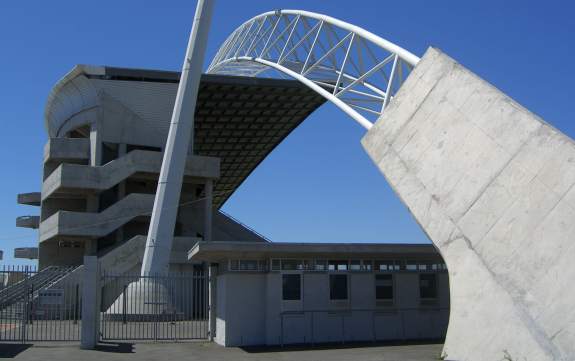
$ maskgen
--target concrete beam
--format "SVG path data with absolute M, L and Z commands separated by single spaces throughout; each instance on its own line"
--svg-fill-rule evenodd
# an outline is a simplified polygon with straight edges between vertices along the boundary
M 40 218 L 39 216 L 21 216 L 16 218 L 16 226 L 19 227 L 25 228 L 38 229 L 39 228 L 40 220 L 39 222 Z
M 40 206 L 41 202 L 41 193 L 39 192 L 32 192 L 28 193 L 21 193 L 17 195 L 17 203 L 19 204 L 36 206 Z
M 44 148 L 44 162 L 68 160 L 88 160 L 90 157 L 90 139 L 86 138 L 51 138 L 46 144 Z
M 364 148 L 397 194 L 441 253 L 448 266 L 450 278 L 451 313 L 444 353 L 449 360 L 495 360 L 509 357 L 515 360 L 575 360 L 575 292 L 571 286 L 575 273 L 575 242 L 575 144 L 572 140 L 440 51 L 430 48 L 392 101 L 384 114 L 362 140 Z

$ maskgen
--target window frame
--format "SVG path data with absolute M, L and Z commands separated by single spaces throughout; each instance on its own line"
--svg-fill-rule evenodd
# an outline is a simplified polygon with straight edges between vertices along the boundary
M 303 273 L 301 272 L 288 271 L 286 272 L 281 272 L 282 289 L 281 294 L 281 298 L 282 302 L 291 303 L 295 303 L 302 302 L 303 300 Z M 284 296 L 284 277 L 286 277 L 287 276 L 298 276 L 299 278 L 299 298 L 297 299 L 285 299 Z
M 439 297 L 439 278 L 437 273 L 431 272 L 423 272 L 418 274 L 418 288 L 419 292 L 418 296 L 419 296 L 420 303 L 434 303 L 438 301 Z M 422 287 L 421 285 L 422 277 L 433 277 L 434 279 L 434 288 L 433 286 L 435 297 L 422 297 Z
M 395 304 L 396 294 L 396 278 L 394 274 L 390 272 L 382 272 L 374 274 L 374 288 L 375 298 L 376 304 L 380 305 L 391 305 Z M 377 293 L 378 284 L 377 286 L 378 277 L 389 277 L 391 282 L 391 298 L 378 298 Z
M 332 273 L 328 274 L 329 290 L 328 296 L 331 303 L 332 302 L 338 303 L 341 302 L 349 302 L 350 300 L 350 277 L 349 273 L 340 271 L 340 272 L 335 271 Z M 345 289 L 346 297 L 345 299 L 335 298 L 332 297 L 332 276 L 334 279 L 339 278 L 345 278 Z

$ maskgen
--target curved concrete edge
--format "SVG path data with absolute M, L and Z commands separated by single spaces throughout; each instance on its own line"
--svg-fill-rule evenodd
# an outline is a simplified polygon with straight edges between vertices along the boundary
M 507 357 L 516 360 L 575 360 L 575 292 L 571 284 L 575 276 L 575 158 L 575 145 L 573 141 L 438 50 L 430 48 L 408 78 L 383 115 L 362 140 L 365 150 L 442 255 L 449 268 L 451 301 L 450 321 L 443 354 L 448 360 L 498 360 Z

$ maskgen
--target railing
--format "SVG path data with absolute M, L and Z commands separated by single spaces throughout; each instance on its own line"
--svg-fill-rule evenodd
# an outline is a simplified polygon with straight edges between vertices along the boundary
M 304 322 L 308 322 L 307 328 L 308 332 L 298 333 L 290 332 L 304 338 L 295 342 L 286 343 L 309 344 L 335 342 L 343 343 L 353 341 L 384 341 L 398 340 L 405 341 L 413 339 L 443 339 L 447 330 L 447 324 L 449 316 L 449 308 L 442 307 L 397 308 L 391 307 L 383 307 L 372 309 L 322 309 L 291 311 L 284 311 L 280 313 L 280 343 L 283 348 L 285 343 L 284 330 L 287 318 L 300 318 Z M 361 323 L 362 333 L 355 330 L 346 332 L 347 328 L 346 319 L 353 317 L 357 322 L 358 314 L 365 314 L 364 318 L 370 320 L 370 324 Z M 406 325 L 406 319 L 411 315 L 415 315 L 420 325 L 411 329 Z M 421 325 L 427 322 L 430 330 L 440 330 L 440 334 L 426 333 L 421 330 Z M 324 335 L 320 335 L 317 331 L 319 322 L 323 322 Z M 378 317 L 385 317 L 389 319 L 380 327 L 377 321 Z M 325 334 L 326 329 L 332 334 L 336 331 L 340 335 L 334 338 Z M 384 328 L 387 336 L 380 336 L 377 329 Z M 349 337 L 353 335 L 366 335 L 366 327 L 370 337 Z M 320 314 L 328 316 L 322 320 L 318 320 Z M 409 331 L 417 331 L 419 335 L 414 335 Z M 336 327 L 333 322 L 334 318 L 338 319 Z M 434 322 L 441 322 L 443 325 L 435 325 Z M 393 319 L 394 323 L 390 322 L 389 318 Z M 430 315 L 434 317 L 425 317 Z
M 240 221 L 234 217 L 227 213 L 221 210 L 218 211 L 223 215 L 227 217 L 234 222 L 242 226 L 266 241 L 267 242 L 272 242 L 269 238 L 262 234 L 258 232 L 254 229 L 248 225 Z
M 119 275 L 109 274 L 102 274 L 101 314 L 100 321 L 101 339 L 106 340 L 175 340 L 206 339 L 208 335 L 208 288 L 207 275 L 202 271 L 196 270 L 188 273 L 174 273 L 162 276 Z
M 3 288 L 0 292 L 0 341 L 20 342 L 35 341 L 72 341 L 80 339 L 81 300 L 81 277 L 69 277 L 77 267 L 49 267 L 37 272 L 35 267 L 22 266 L 5 268 L 0 272 Z

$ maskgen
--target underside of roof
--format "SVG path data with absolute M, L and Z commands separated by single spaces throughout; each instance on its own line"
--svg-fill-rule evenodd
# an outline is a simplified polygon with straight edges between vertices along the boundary
M 204 74 L 201 81 L 196 108 L 194 146 L 194 154 L 221 158 L 220 179 L 214 184 L 214 205 L 219 208 L 269 153 L 306 118 L 326 100 L 304 85 L 294 80 L 213 75 Z M 100 89 L 114 94 L 116 99 L 121 101 L 157 130 L 153 137 L 160 137 L 165 143 L 180 74 L 176 72 L 85 66 L 77 66 L 56 85 L 50 95 L 46 108 L 46 123 L 50 137 L 57 137 L 67 121 L 84 110 L 98 105 Z M 73 83 L 73 87 L 65 85 Z

